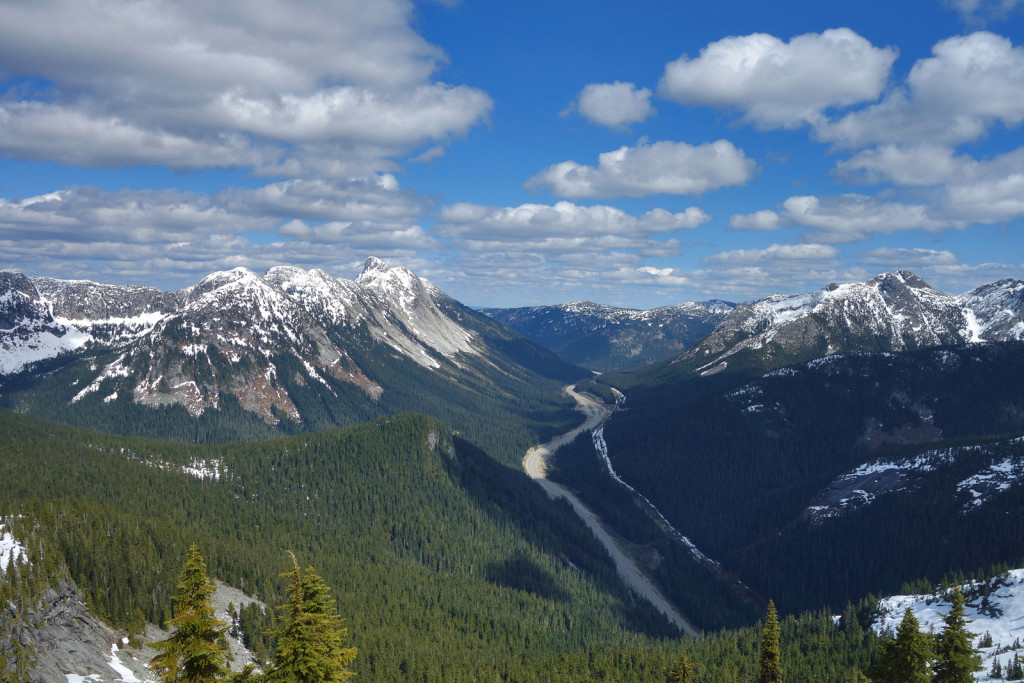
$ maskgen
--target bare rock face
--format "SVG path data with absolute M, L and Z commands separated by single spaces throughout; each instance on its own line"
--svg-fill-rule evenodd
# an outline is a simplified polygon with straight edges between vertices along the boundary
M 19 620 L 15 606 L 8 606 L 2 618 L 10 623 L 17 622 L 9 631 L 25 650 L 34 653 L 34 663 L 26 679 L 32 683 L 51 683 L 55 681 L 67 681 L 70 674 L 97 681 L 146 680 L 150 678 L 142 661 L 116 649 L 122 642 L 118 633 L 91 614 L 84 603 L 83 596 L 71 582 L 62 581 L 56 586 L 45 590 L 39 603 L 26 611 Z
M 0 651 L 11 652 L 10 642 L 3 642 L 3 633 L 16 640 L 23 650 L 30 654 L 31 663 L 26 680 L 30 683 L 48 683 L 73 680 L 92 681 L 108 683 L 153 681 L 154 677 L 147 664 L 157 652 L 146 644 L 171 635 L 151 624 L 147 626 L 142 647 L 129 647 L 121 634 L 91 614 L 80 591 L 70 581 L 62 581 L 55 587 L 47 588 L 36 606 L 23 611 L 10 604 L 0 616 Z M 216 590 L 212 603 L 220 620 L 230 623 L 229 604 L 239 608 L 254 602 L 265 610 L 266 604 L 216 580 Z M 236 636 L 227 639 L 230 655 L 229 664 L 232 671 L 241 671 L 246 664 L 254 663 L 253 656 Z M 14 671 L 15 663 L 10 661 L 7 674 Z
M 1024 281 L 1009 279 L 1004 279 L 993 283 L 976 288 L 960 297 L 966 307 L 973 315 L 972 322 L 976 328 L 978 337 L 993 341 L 1015 339 L 1024 339 Z
M 53 315 L 71 320 L 98 320 L 132 318 L 148 313 L 173 311 L 177 305 L 177 295 L 150 287 L 127 285 L 116 285 L 102 284 L 89 281 L 68 281 L 51 278 L 40 277 L 31 279 L 42 298 L 49 300 Z
M 32 327 L 34 322 L 52 323 L 52 317 L 40 304 L 38 291 L 29 278 L 20 273 L 7 271 L 0 271 L 0 329 L 8 333 L 15 330 L 19 326 L 27 328 Z

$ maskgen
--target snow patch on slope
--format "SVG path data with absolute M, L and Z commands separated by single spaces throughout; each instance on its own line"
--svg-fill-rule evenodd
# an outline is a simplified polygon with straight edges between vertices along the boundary
M 66 329 L 60 336 L 49 329 L 43 329 L 41 327 L 34 332 L 23 336 L 7 337 L 0 341 L 0 374 L 12 374 L 22 370 L 31 363 L 56 357 L 62 353 L 78 350 L 92 340 L 92 335 L 74 328 Z
M 912 489 L 926 477 L 933 475 L 968 456 L 989 455 L 992 459 L 956 485 L 956 493 L 961 502 L 961 512 L 966 513 L 983 505 L 1002 493 L 1024 482 L 1024 455 L 1019 451 L 1024 438 L 1018 438 L 988 446 L 975 445 L 926 451 L 913 458 L 897 459 L 882 459 L 861 465 L 838 477 L 808 505 L 804 512 L 814 524 L 855 511 L 873 503 L 878 497 Z M 1008 449 L 1012 451 L 1009 455 L 995 455 L 994 451 L 1004 452 Z
M 992 579 L 985 588 L 980 582 L 961 587 L 968 599 L 965 608 L 968 631 L 976 635 L 975 644 L 986 632 L 992 637 L 993 647 L 979 649 L 984 667 L 974 675 L 976 681 L 994 681 L 988 674 L 995 658 L 999 658 L 1004 668 L 1014 653 L 1005 651 L 1017 641 L 1024 640 L 1024 569 L 1017 569 Z M 942 618 L 950 611 L 952 590 L 937 594 L 925 595 L 897 595 L 882 600 L 879 605 L 882 615 L 872 626 L 879 634 L 889 631 L 895 633 L 908 608 L 912 608 L 922 631 L 939 633 L 944 625 Z
M 970 495 L 970 500 L 964 505 L 964 509 L 982 506 L 994 497 L 1008 490 L 1024 480 L 1024 460 L 1019 456 L 1009 456 L 992 464 L 970 477 L 958 483 L 957 488 L 958 493 L 966 493 Z M 1015 443 L 1020 443 L 1022 439 L 1016 439 Z
M 27 549 L 19 542 L 14 537 L 12 533 L 7 529 L 5 524 L 0 521 L 0 573 L 6 572 L 9 565 L 12 559 L 19 564 L 28 563 Z
M 131 369 L 123 365 L 127 354 L 123 354 L 106 367 L 95 380 L 79 392 L 71 399 L 71 403 L 76 403 L 87 395 L 98 390 L 104 380 L 119 377 L 127 377 L 131 375 Z M 104 402 L 109 402 L 116 399 L 116 393 L 115 391 L 112 398 L 109 396 L 104 399 Z

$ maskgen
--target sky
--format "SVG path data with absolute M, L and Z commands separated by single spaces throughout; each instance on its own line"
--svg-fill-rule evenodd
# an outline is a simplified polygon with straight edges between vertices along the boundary
M 861 0 L 849 3 L 644 0 L 422 0 L 34 0 L 0 0 L 0 267 L 38 276 L 150 285 L 176 291 L 217 270 L 293 265 L 352 280 L 370 255 L 411 269 L 469 306 L 512 307 L 586 300 L 638 309 L 715 298 L 741 302 L 776 293 L 797 293 L 905 268 L 951 294 L 1024 272 L 1024 0 Z

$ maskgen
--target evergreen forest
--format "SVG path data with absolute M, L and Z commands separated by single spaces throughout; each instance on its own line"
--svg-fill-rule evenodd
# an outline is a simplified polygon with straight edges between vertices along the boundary
M 1024 557 L 1024 490 L 1014 485 L 976 507 L 958 484 L 997 462 L 1024 464 L 1024 395 L 1019 391 L 1024 373 L 1024 345 L 1006 344 L 933 349 L 896 354 L 857 354 L 831 357 L 803 365 L 753 375 L 744 370 L 665 385 L 666 368 L 631 377 L 622 406 L 603 430 L 615 472 L 646 494 L 659 511 L 702 551 L 735 573 L 757 595 L 759 604 L 772 597 L 783 614 L 826 606 L 836 611 L 868 594 L 896 594 L 904 582 L 921 577 L 936 583 L 953 572 L 982 573 L 1001 563 L 1017 566 Z M 837 478 L 864 464 L 933 461 L 928 476 L 906 474 L 898 495 L 878 495 L 868 504 L 825 519 L 814 518 L 809 509 Z M 558 477 L 593 505 L 609 508 L 604 515 L 626 528 L 644 524 L 631 497 L 615 493 L 599 468 L 604 467 L 585 443 L 559 454 Z M 625 375 L 599 378 L 602 385 L 620 387 Z
M 697 681 L 757 681 L 769 605 L 778 605 L 778 657 L 785 681 L 860 681 L 892 646 L 868 628 L 877 615 L 877 594 L 898 592 L 911 578 L 926 586 L 957 576 L 982 576 L 1020 561 L 1024 494 L 1013 488 L 983 507 L 965 512 L 956 495 L 956 481 L 989 462 L 1022 460 L 1023 405 L 1015 378 L 1024 377 L 1024 355 L 1018 345 L 919 352 L 902 356 L 850 356 L 763 375 L 740 373 L 666 386 L 633 378 L 624 402 L 603 429 L 614 468 L 645 491 L 667 518 L 718 563 L 697 561 L 629 491 L 609 479 L 589 433 L 562 448 L 551 462 L 550 477 L 569 487 L 615 529 L 651 578 L 704 632 L 688 638 L 620 583 L 611 560 L 565 501 L 552 501 L 518 467 L 524 446 L 571 426 L 579 417 L 545 385 L 510 413 L 502 398 L 480 403 L 476 423 L 456 420 L 474 409 L 467 393 L 437 409 L 463 426 L 454 430 L 439 416 L 402 412 L 353 425 L 282 436 L 256 430 L 227 443 L 224 430 L 170 440 L 95 431 L 0 410 L 0 517 L 29 550 L 29 564 L 14 563 L 0 584 L 8 636 L 0 635 L 4 675 L 18 681 L 33 653 L 19 650 L 9 626 L 25 619 L 49 586 L 74 581 L 95 615 L 137 637 L 147 621 L 172 627 L 181 561 L 193 545 L 202 549 L 208 574 L 274 605 L 286 605 L 291 552 L 303 566 L 312 565 L 330 588 L 350 645 L 358 651 L 350 670 L 365 681 L 664 681 L 669 674 Z M 972 454 L 929 478 L 913 481 L 908 495 L 883 497 L 852 514 L 811 524 L 802 511 L 836 476 L 865 462 L 920 458 L 953 447 Z M 280 645 L 280 612 L 248 606 L 237 614 L 242 637 L 261 662 L 271 663 Z M 114 402 L 110 414 L 132 423 L 131 403 Z M 614 398 L 611 377 L 589 386 Z M 884 522 L 895 515 L 905 522 L 899 533 Z M 888 435 L 927 434 L 918 443 Z M 648 453 L 642 463 L 624 453 Z M 230 423 L 230 402 L 220 418 Z

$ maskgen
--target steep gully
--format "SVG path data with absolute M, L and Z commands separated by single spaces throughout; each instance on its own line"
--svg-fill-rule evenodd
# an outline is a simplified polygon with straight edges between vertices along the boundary
M 584 431 L 598 432 L 613 411 L 611 407 L 591 397 L 576 393 L 570 385 L 564 389 L 577 403 L 586 416 L 585 421 L 575 429 L 547 443 L 534 447 L 527 451 L 522 461 L 525 472 L 540 485 L 550 498 L 564 497 L 608 551 L 622 580 L 634 591 L 653 605 L 682 631 L 690 635 L 698 635 L 699 631 L 664 597 L 658 589 L 640 570 L 635 563 L 619 546 L 594 513 L 566 488 L 546 478 L 546 460 L 560 447 L 569 443 Z

